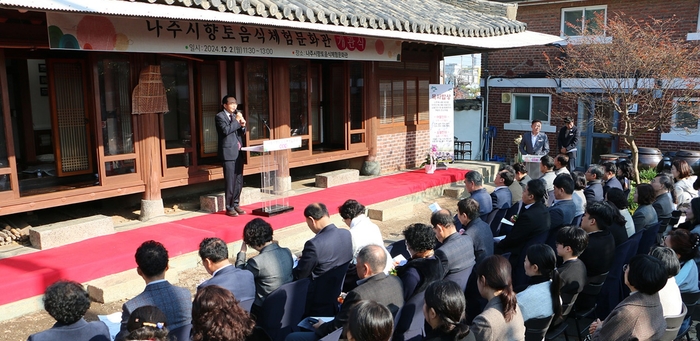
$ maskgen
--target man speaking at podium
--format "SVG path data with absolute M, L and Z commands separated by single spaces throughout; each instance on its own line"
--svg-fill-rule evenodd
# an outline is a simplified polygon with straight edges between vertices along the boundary
M 233 96 L 225 95 L 222 100 L 223 110 L 216 115 L 215 121 L 218 137 L 218 154 L 223 163 L 223 171 L 225 183 L 225 197 L 226 215 L 235 217 L 246 212 L 238 206 L 243 184 L 243 158 L 239 156 L 243 141 L 242 138 L 246 131 L 246 122 L 241 113 L 236 111 L 237 105 L 237 101 Z
M 540 132 L 542 125 L 540 120 L 533 120 L 531 126 L 532 131 L 524 134 L 519 147 L 521 154 L 526 155 L 547 155 L 550 149 L 547 134 Z

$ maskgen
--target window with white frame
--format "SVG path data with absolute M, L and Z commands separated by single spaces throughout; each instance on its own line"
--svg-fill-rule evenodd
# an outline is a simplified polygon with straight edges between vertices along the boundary
M 691 32 L 687 33 L 687 35 L 686 39 L 690 41 L 693 40 L 700 40 L 700 10 L 699 8 L 698 19 L 699 19 L 698 22 L 696 30 L 696 32 Z
M 673 123 L 673 128 L 685 130 L 687 129 L 694 130 L 698 129 L 698 119 L 700 116 L 700 98 L 691 98 L 689 99 L 676 99 L 676 104 L 674 108 Z
M 561 30 L 561 34 L 565 37 L 579 37 L 581 32 L 584 32 L 598 28 L 597 25 L 596 16 L 598 15 L 602 16 L 604 23 L 607 19 L 607 6 L 588 6 L 584 7 L 566 8 L 562 9 Z
M 530 122 L 534 120 L 541 120 L 544 124 L 549 123 L 550 119 L 551 101 L 551 96 L 544 94 L 514 94 L 512 98 L 511 111 L 511 122 L 516 121 L 521 121 Z

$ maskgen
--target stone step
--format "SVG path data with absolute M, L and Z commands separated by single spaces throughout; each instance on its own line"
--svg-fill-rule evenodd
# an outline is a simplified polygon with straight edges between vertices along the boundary
M 30 241 L 33 247 L 43 250 L 72 243 L 99 236 L 111 234 L 115 232 L 112 218 L 104 215 L 96 215 L 88 217 L 80 218 L 29 228 Z
M 209 212 L 211 213 L 225 210 L 225 193 L 223 192 L 200 196 L 200 210 L 204 212 Z M 241 192 L 240 199 L 240 205 L 244 206 L 260 202 L 262 201 L 262 195 L 259 188 L 249 187 L 244 187 Z
M 318 174 L 316 176 L 315 186 L 322 188 L 327 188 L 345 184 L 359 181 L 359 170 L 355 169 L 344 169 Z
M 398 199 L 394 200 L 391 200 L 368 206 L 368 217 L 374 220 L 385 221 L 404 216 L 409 215 L 413 212 L 413 208 L 414 202 L 403 199 Z

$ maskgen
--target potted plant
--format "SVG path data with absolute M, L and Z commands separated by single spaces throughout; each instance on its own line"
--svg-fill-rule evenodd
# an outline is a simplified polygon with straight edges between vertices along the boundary
M 425 167 L 426 173 L 433 174 L 436 169 L 445 170 L 448 168 L 447 163 L 452 162 L 453 159 L 450 153 L 443 152 L 439 152 L 436 145 L 432 145 L 430 151 L 426 154 L 426 158 L 424 162 L 419 167 Z

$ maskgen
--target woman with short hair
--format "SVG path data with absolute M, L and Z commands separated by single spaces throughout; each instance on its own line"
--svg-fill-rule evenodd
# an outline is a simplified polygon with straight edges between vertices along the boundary
M 638 207 L 632 216 L 635 228 L 635 232 L 645 230 L 658 222 L 657 214 L 652 205 L 655 198 L 655 193 L 653 187 L 648 184 L 641 184 L 636 187 L 634 195 L 634 201 L 638 203 Z
M 199 289 L 194 299 L 192 309 L 192 341 L 252 341 L 256 339 L 253 331 L 255 324 L 248 313 L 239 306 L 239 303 L 230 291 L 221 287 L 216 285 L 212 285 Z
M 676 159 L 672 161 L 671 172 L 675 181 L 674 185 L 675 199 L 675 203 L 678 205 L 685 203 L 689 203 L 692 199 L 698 197 L 698 193 L 697 189 L 693 188 L 693 184 L 696 180 L 697 176 L 693 175 L 693 171 L 685 159 Z
M 344 328 L 346 335 L 348 341 L 387 341 L 391 338 L 393 329 L 393 317 L 389 309 L 385 306 L 373 301 L 363 300 L 355 304 L 349 312 L 349 318 Z
M 403 232 L 407 249 L 411 257 L 403 266 L 397 267 L 396 272 L 403 284 L 405 301 L 408 301 L 412 296 L 425 290 L 429 284 L 442 279 L 444 274 L 441 262 L 434 255 L 434 250 L 436 242 L 435 233 L 430 225 L 419 223 L 415 223 L 408 226 Z

